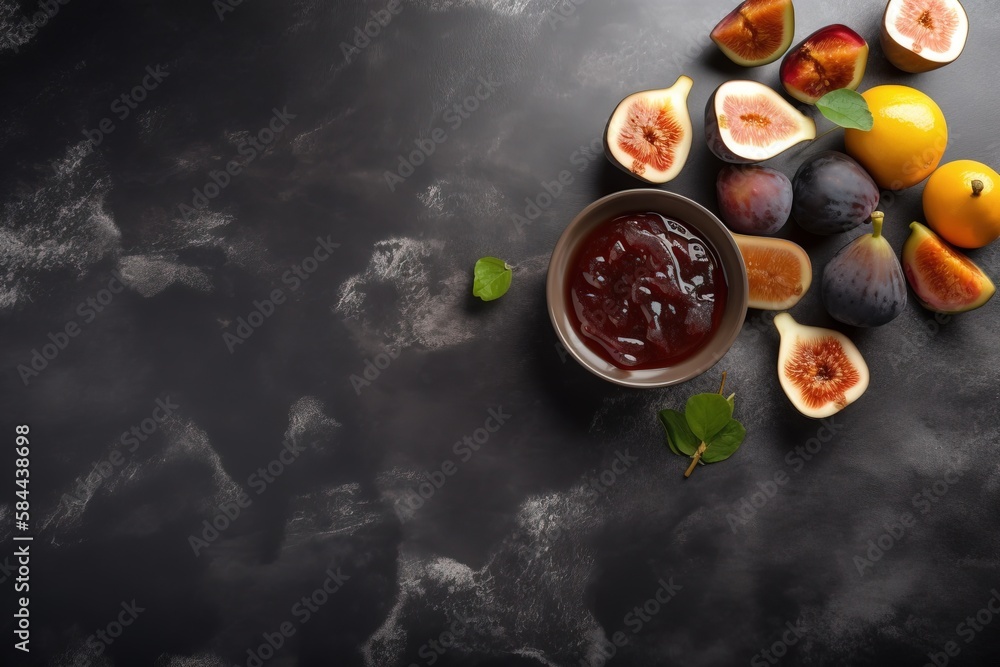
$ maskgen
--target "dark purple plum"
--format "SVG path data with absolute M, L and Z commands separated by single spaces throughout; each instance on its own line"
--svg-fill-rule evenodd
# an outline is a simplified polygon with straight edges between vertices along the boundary
M 867 220 L 879 203 L 879 188 L 867 173 L 857 162 L 847 155 L 836 151 L 824 151 L 810 158 L 799 167 L 793 179 L 793 203 L 792 216 L 802 229 L 815 234 L 830 235 L 851 230 Z
M 824 269 L 821 290 L 822 302 L 831 316 L 841 322 L 857 327 L 873 327 L 885 324 L 897 317 L 905 308 L 907 301 L 906 281 L 902 269 L 894 251 L 881 232 L 884 215 L 880 212 L 874 212 L 871 216 L 873 220 L 873 233 L 862 235 L 840 250 Z
M 717 180 L 717 192 L 720 217 L 732 231 L 747 234 L 775 234 L 786 223 L 791 212 L 793 197 L 792 183 L 783 173 L 767 167 L 755 166 L 727 165 L 720 170 Z

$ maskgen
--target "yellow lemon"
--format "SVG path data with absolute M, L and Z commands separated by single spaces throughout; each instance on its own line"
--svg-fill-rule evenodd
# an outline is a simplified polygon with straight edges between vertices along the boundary
M 947 124 L 941 109 L 929 96 L 911 87 L 899 85 L 882 85 L 862 93 L 874 117 L 874 127 L 868 132 L 852 129 L 845 129 L 845 144 L 847 152 L 865 168 L 882 189 L 899 190 L 916 184 L 928 177 L 938 166 L 947 146 L 948 138 Z
M 923 210 L 928 223 L 942 238 L 954 245 L 965 248 L 980 248 L 1000 237 L 1000 175 L 987 165 L 971 160 L 958 160 L 943 165 L 932 174 L 923 192 Z

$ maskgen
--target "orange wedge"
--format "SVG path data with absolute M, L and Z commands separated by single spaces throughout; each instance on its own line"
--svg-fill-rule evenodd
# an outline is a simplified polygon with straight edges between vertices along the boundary
M 749 289 L 749 307 L 764 310 L 785 310 L 797 304 L 808 290 L 812 281 L 812 268 L 808 254 L 798 245 L 785 239 L 744 235 L 733 233 L 734 237 L 743 257 L 747 269 Z

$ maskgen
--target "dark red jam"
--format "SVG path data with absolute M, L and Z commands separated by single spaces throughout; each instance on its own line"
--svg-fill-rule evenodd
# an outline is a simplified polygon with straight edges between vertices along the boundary
M 597 227 L 582 243 L 570 267 L 568 287 L 576 327 L 588 347 L 611 364 L 624 369 L 660 368 L 677 364 L 693 356 L 710 338 L 719 325 L 725 307 L 727 287 L 723 270 L 713 248 L 681 222 L 655 213 L 635 213 L 614 218 Z

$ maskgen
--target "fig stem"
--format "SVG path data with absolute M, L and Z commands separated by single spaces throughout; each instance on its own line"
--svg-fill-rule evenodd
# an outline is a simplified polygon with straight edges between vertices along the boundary
M 973 190 L 972 197 L 979 197 L 983 191 L 985 187 L 983 181 L 976 179 L 971 181 L 972 190 Z
M 692 462 L 684 473 L 684 478 L 689 478 L 692 473 L 699 462 L 703 454 L 707 450 L 707 445 L 702 441 L 695 454 L 692 458 Z
M 872 238 L 880 238 L 884 219 L 884 213 L 880 211 L 873 211 L 871 217 L 873 227 Z
M 718 393 L 722 396 L 725 385 L 727 375 L 727 371 L 723 371 L 722 374 L 722 378 L 720 386 Z

